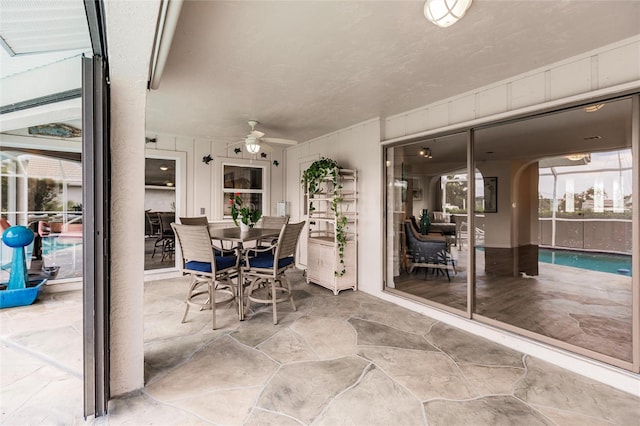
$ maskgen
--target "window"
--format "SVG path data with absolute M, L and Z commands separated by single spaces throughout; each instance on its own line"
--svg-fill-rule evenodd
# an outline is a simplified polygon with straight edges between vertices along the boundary
M 82 223 L 83 217 L 82 182 L 82 166 L 80 160 L 80 153 L 64 153 L 61 160 L 61 153 L 42 151 L 38 154 L 27 154 L 17 149 L 8 148 L 0 153 L 0 177 L 1 181 L 0 198 L 1 216 L 12 225 L 30 226 L 36 231 L 41 225 L 48 229 L 47 235 L 39 234 L 32 244 L 27 247 L 27 257 L 43 261 L 43 266 L 58 266 L 58 272 L 48 279 L 69 279 L 82 277 L 82 263 L 77 261 L 82 257 Z M 0 250 L 0 265 L 5 265 L 11 261 L 12 252 L 5 247 Z M 9 272 L 3 269 L 0 273 L 0 281 L 7 281 Z
M 262 166 L 246 166 L 227 164 L 223 164 L 223 198 L 222 202 L 223 208 L 223 216 L 227 218 L 231 216 L 231 206 L 232 202 L 230 202 L 237 193 L 242 199 L 244 204 L 258 210 L 263 214 L 266 210 L 266 198 L 265 194 L 266 168 Z

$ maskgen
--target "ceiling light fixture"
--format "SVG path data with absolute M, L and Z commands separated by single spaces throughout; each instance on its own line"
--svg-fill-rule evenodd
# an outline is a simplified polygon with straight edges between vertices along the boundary
M 252 154 L 256 154 L 258 153 L 260 149 L 260 145 L 257 138 L 254 137 L 250 135 L 246 138 L 245 142 L 245 146 L 248 152 Z
M 585 107 L 584 106 L 584 111 L 588 113 L 596 112 L 597 111 L 603 108 L 606 105 L 601 103 L 602 104 L 596 104 Z
M 162 165 L 159 167 L 161 171 L 167 171 L 169 169 L 168 166 L 164 165 Z
M 426 148 L 422 148 L 419 152 L 420 155 L 426 158 L 432 158 L 432 153 L 429 147 Z
M 473 0 L 426 0 L 424 7 L 424 14 L 427 19 L 436 25 L 443 28 L 448 27 L 452 25 L 464 16 L 471 4 Z
M 566 156 L 566 158 L 572 161 L 579 161 L 587 157 L 588 155 L 589 154 L 579 153 L 575 153 L 577 154 L 573 154 Z

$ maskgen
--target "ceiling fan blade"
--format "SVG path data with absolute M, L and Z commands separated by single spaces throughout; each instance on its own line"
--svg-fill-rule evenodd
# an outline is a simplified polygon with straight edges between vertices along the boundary
M 298 142 L 294 140 L 289 139 L 277 138 L 272 138 L 268 137 L 266 138 L 262 138 L 262 142 L 263 141 L 267 143 L 281 145 L 296 145 Z
M 233 142 L 229 142 L 226 144 L 226 148 L 229 148 L 240 145 L 245 143 L 245 140 L 242 140 L 240 141 Z
M 229 148 L 243 144 L 245 144 L 245 140 L 241 140 L 241 141 L 227 143 L 226 146 L 226 148 Z
M 262 138 L 265 134 L 262 132 L 255 130 L 253 130 L 250 134 L 250 136 L 252 136 L 258 139 Z

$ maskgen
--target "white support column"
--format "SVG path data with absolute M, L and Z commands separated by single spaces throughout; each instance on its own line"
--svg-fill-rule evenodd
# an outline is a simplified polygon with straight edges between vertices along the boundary
M 111 268 L 110 291 L 111 296 L 110 357 L 110 389 L 113 397 L 144 387 L 143 312 L 144 258 L 144 220 L 145 115 L 148 72 L 160 1 L 112 1 L 105 2 L 110 71 L 111 121 Z

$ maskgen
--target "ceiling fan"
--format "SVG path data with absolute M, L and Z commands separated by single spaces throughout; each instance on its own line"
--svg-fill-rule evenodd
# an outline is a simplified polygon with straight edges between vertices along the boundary
M 269 150 L 271 149 L 270 144 L 285 145 L 293 145 L 297 144 L 297 141 L 288 139 L 264 137 L 264 133 L 254 129 L 260 123 L 256 120 L 249 120 L 248 123 L 251 128 L 251 130 L 244 140 L 233 144 L 233 145 L 244 144 L 246 150 L 251 154 L 259 154 L 261 147 Z

